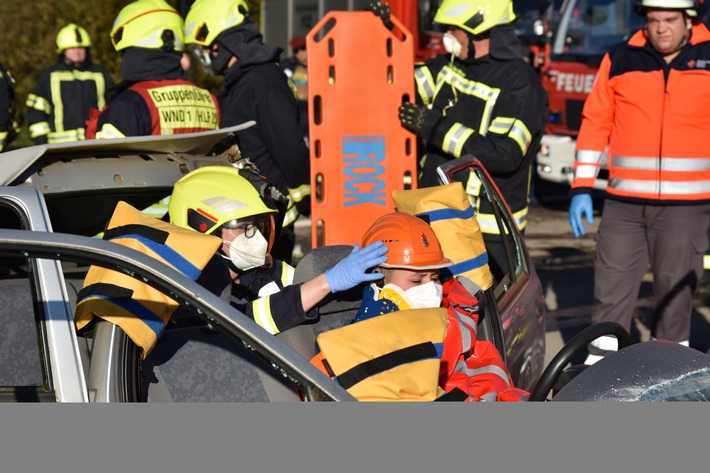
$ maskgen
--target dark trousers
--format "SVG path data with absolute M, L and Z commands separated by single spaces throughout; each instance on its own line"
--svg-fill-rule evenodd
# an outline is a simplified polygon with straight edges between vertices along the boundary
M 594 291 L 595 307 L 591 322 L 616 321 L 630 330 L 635 305 L 642 280 L 649 267 L 653 275 L 653 287 L 657 302 L 657 307 L 651 334 L 655 338 L 677 342 L 688 341 L 690 336 L 690 323 L 693 306 L 692 296 L 703 273 L 703 257 L 708 247 L 708 227 L 710 223 L 710 204 L 696 205 L 660 206 L 632 204 L 607 199 L 596 238 L 596 248 L 594 278 Z

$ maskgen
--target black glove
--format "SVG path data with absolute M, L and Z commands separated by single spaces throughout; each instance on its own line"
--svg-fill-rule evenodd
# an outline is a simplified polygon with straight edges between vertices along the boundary
M 394 25 L 390 18 L 390 14 L 391 12 L 389 4 L 377 1 L 369 4 L 365 9 L 373 12 L 376 16 L 380 17 L 384 25 L 388 30 L 392 30 L 394 27 Z
M 305 198 L 295 204 L 299 214 L 305 217 L 310 217 L 311 211 L 311 201 L 310 196 L 306 196 Z
M 422 106 L 410 103 L 404 103 L 399 109 L 399 119 L 404 127 L 414 132 L 419 136 L 423 138 L 428 139 L 439 123 L 444 117 L 439 113 Z

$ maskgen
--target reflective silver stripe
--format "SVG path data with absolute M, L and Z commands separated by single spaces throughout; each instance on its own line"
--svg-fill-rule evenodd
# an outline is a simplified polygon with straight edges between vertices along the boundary
M 457 91 L 482 99 L 485 103 L 485 105 L 478 131 L 481 135 L 486 135 L 491 121 L 491 114 L 501 90 L 497 88 L 493 88 L 479 82 L 471 81 L 456 73 L 456 71 L 449 66 L 445 66 L 439 74 L 437 78 L 436 90 L 438 91 L 443 85 L 443 83 L 449 83 Z
M 306 196 L 310 196 L 311 192 L 311 188 L 309 184 L 305 184 L 293 189 L 289 188 L 288 191 L 289 195 L 295 202 L 299 202 Z
M 96 133 L 96 139 L 105 139 L 122 138 L 126 136 L 121 132 L 114 126 L 111 124 L 104 124 L 101 130 Z
M 484 394 L 480 396 L 480 401 L 485 402 L 496 402 L 498 394 L 498 393 L 494 391 L 495 392 L 489 392 Z
M 30 135 L 33 139 L 39 136 L 46 135 L 49 133 L 50 129 L 48 122 L 39 122 L 29 126 Z
M 633 192 L 675 195 L 689 195 L 710 192 L 710 180 L 696 181 L 690 181 L 668 182 L 632 180 L 624 179 L 614 178 L 609 181 L 609 186 L 615 189 Z
M 415 80 L 417 84 L 420 91 L 420 96 L 425 104 L 429 104 L 434 95 L 434 81 L 428 68 L 424 67 L 417 67 L 414 72 Z
M 477 334 L 477 326 L 474 320 L 469 317 L 460 316 L 458 312 L 454 311 L 455 316 L 456 316 L 461 334 L 462 347 L 471 347 L 473 342 L 473 338 L 471 334 L 471 330 L 475 334 Z M 467 323 L 464 319 L 468 319 L 472 322 L 471 324 Z
M 499 228 L 494 214 L 478 213 L 476 217 L 482 232 L 490 234 L 500 234 L 500 228 Z M 515 222 L 519 229 L 524 229 L 527 224 L 528 207 L 526 207 L 515 213 L 513 215 Z M 505 228 L 507 234 L 509 229 Z
M 298 210 L 295 205 L 293 205 L 291 199 L 290 201 L 291 205 L 290 206 L 285 213 L 284 218 L 282 225 L 284 227 L 292 224 L 296 221 L 299 216 Z
M 706 158 L 685 158 L 663 157 L 661 159 L 653 157 L 643 158 L 645 157 L 633 157 L 612 155 L 611 163 L 616 167 L 628 169 L 653 170 L 676 171 L 695 171 L 710 170 L 710 159 Z
M 40 96 L 30 93 L 26 101 L 26 106 L 47 114 L 51 114 L 51 105 L 48 100 Z
M 596 164 L 600 163 L 604 154 L 604 151 L 590 150 L 580 150 L 576 152 L 576 161 L 580 163 L 592 164 Z
M 270 309 L 270 296 L 259 298 L 252 302 L 252 307 L 255 321 L 259 325 L 272 334 L 277 334 L 280 332 L 275 323 L 272 317 Z
M 516 120 L 513 127 L 508 135 L 511 138 L 517 142 L 521 148 L 522 154 L 524 155 L 526 154 L 532 140 L 532 136 L 526 126 L 520 120 Z
M 442 70 L 442 75 L 445 80 L 456 87 L 460 91 L 469 95 L 476 96 L 486 101 L 495 101 L 500 94 L 500 89 L 490 87 L 482 83 L 466 79 L 449 66 L 445 66 Z
M 470 196 L 477 198 L 480 194 L 481 181 L 475 173 L 469 173 L 469 177 L 466 184 L 466 193 Z M 479 206 L 475 205 L 475 202 L 472 201 L 471 204 L 475 209 L 477 214 Z
M 523 122 L 514 118 L 500 117 L 496 117 L 493 121 L 488 129 L 489 132 L 503 135 L 508 134 L 506 135 L 515 141 L 520 147 L 523 155 L 526 154 L 532 140 L 532 137 L 529 131 Z
M 282 269 L 281 282 L 284 287 L 292 285 L 293 283 L 295 272 L 295 268 L 285 262 L 282 262 Z
M 48 143 L 57 143 L 79 141 L 85 139 L 85 130 L 82 128 L 74 130 L 66 130 L 63 132 L 58 133 L 54 132 L 50 132 L 48 135 Z
M 470 377 L 476 376 L 482 374 L 491 374 L 495 375 L 499 377 L 505 382 L 508 387 L 510 387 L 510 382 L 507 373 L 501 368 L 495 365 L 489 365 L 474 369 L 469 368 L 465 363 L 461 362 L 456 365 L 455 372 L 464 373 Z
M 506 117 L 496 117 L 491 123 L 488 130 L 493 133 L 504 134 L 508 133 L 512 127 L 515 120 L 514 118 Z
M 578 164 L 574 171 L 575 178 L 596 178 L 600 170 L 600 166 L 591 165 L 585 164 L 587 165 L 580 165 Z
M 463 146 L 466 141 L 474 132 L 474 130 L 456 122 L 445 135 L 442 145 L 442 149 L 446 152 L 458 158 L 461 154 Z

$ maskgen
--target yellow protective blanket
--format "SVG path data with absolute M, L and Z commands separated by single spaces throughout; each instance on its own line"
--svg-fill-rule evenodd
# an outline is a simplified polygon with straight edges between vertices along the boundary
M 126 333 L 143 351 L 144 359 L 154 347 L 171 315 L 178 307 L 178 303 L 154 288 L 123 273 L 97 266 L 91 266 L 84 281 L 84 288 L 79 292 L 75 320 L 78 329 L 83 328 L 96 316 L 120 326 Z M 220 238 L 175 226 L 144 214 L 122 200 L 116 207 L 103 238 L 139 251 L 169 265 L 195 281 L 221 244 Z
M 441 393 L 438 384 L 441 356 L 447 325 L 447 310 L 442 308 L 399 311 L 381 315 L 322 333 L 316 339 L 331 373 L 344 388 L 360 401 L 434 401 Z
M 441 276 L 463 276 L 473 281 L 484 290 L 490 288 L 493 280 L 488 263 L 488 256 L 480 227 L 462 184 L 458 181 L 450 184 L 418 189 L 393 191 L 392 196 L 398 211 L 421 217 L 426 217 L 440 241 L 444 255 L 453 261 L 455 265 L 441 270 Z

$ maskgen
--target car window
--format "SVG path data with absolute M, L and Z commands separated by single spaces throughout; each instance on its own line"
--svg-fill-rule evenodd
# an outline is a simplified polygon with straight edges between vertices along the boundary
M 48 393 L 49 380 L 45 375 L 43 362 L 44 352 L 39 334 L 42 327 L 35 313 L 35 287 L 33 279 L 32 260 L 27 258 L 0 255 L 0 340 L 0 401 L 33 401 L 44 400 L 43 394 Z M 27 227 L 19 211 L 8 204 L 0 203 L 0 228 L 21 229 Z

